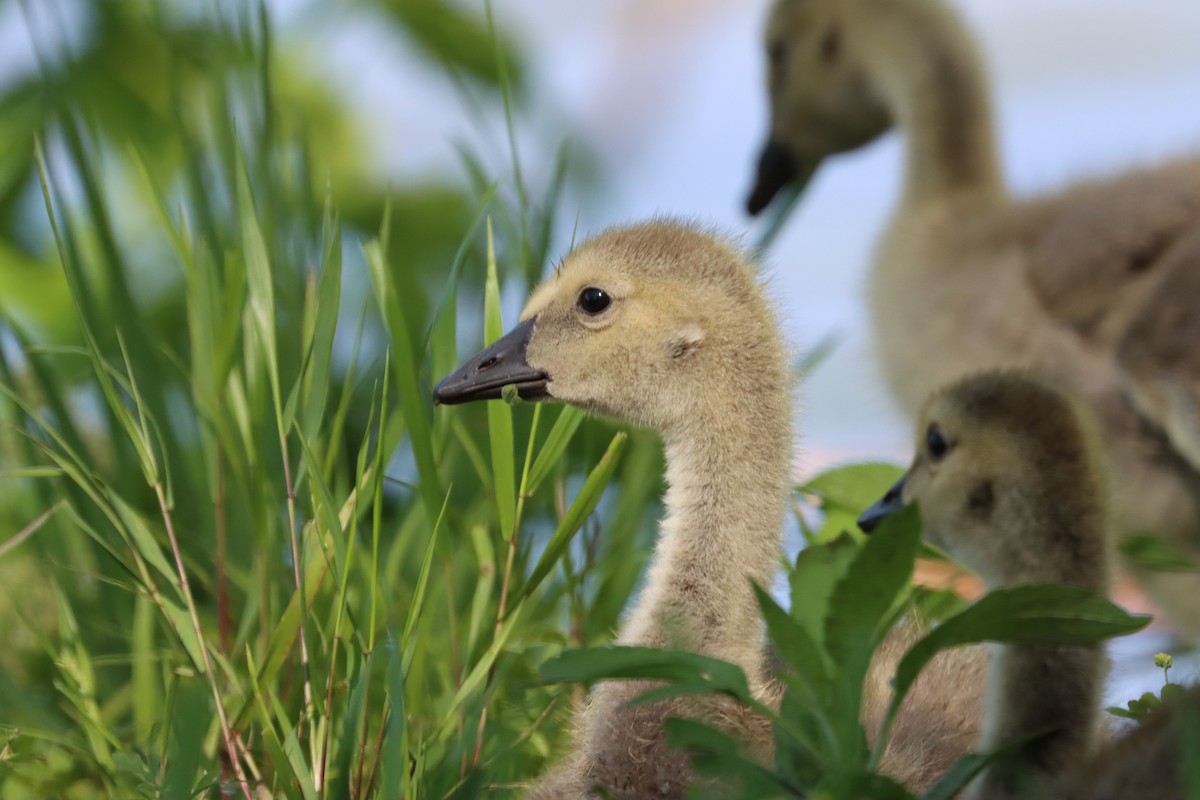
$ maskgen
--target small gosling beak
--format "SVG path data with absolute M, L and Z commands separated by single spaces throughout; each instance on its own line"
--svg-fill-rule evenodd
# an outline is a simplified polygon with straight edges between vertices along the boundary
M 747 211 L 753 216 L 758 214 L 767 207 L 779 192 L 787 185 L 794 184 L 798 191 L 802 191 L 816 170 L 820 160 L 799 159 L 785 146 L 774 140 L 769 140 L 760 154 L 755 184 L 747 201 Z
M 536 316 L 521 323 L 440 381 L 433 391 L 434 403 L 450 405 L 480 400 L 501 398 L 503 386 L 514 385 L 520 398 L 528 400 L 542 399 L 549 396 L 546 390 L 549 378 L 546 372 L 530 367 L 526 361 L 526 349 L 536 322 Z
M 756 181 L 747 203 L 747 210 L 752 215 L 756 215 L 764 209 L 774 197 L 796 174 L 796 163 L 789 151 L 776 141 L 770 139 L 763 149 L 758 162 Z
M 865 533 L 871 533 L 889 515 L 903 508 L 905 504 L 902 499 L 904 486 L 907 474 L 899 479 L 887 492 L 884 496 L 861 514 L 857 521 L 859 528 Z

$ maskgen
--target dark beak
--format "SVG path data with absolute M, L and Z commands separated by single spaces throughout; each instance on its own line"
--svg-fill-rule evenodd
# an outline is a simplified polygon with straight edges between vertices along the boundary
M 784 145 L 772 140 L 767 143 L 759 158 L 756 181 L 747 202 L 747 210 L 752 215 L 756 215 L 766 208 L 781 189 L 790 184 L 797 184 L 797 191 L 802 190 L 816 170 L 817 162 L 800 161 Z
M 526 361 L 526 348 L 536 323 L 536 316 L 521 323 L 491 345 L 467 361 L 458 369 L 440 381 L 433 391 L 434 404 L 456 404 L 474 401 L 501 398 L 503 386 L 514 385 L 521 399 L 534 400 L 548 397 L 546 389 L 549 377 L 544 371 L 530 367 Z
M 865 533 L 871 533 L 889 515 L 899 510 L 905 505 L 902 499 L 903 491 L 907 474 L 897 481 L 880 500 L 876 502 L 860 515 L 857 521 L 859 528 Z

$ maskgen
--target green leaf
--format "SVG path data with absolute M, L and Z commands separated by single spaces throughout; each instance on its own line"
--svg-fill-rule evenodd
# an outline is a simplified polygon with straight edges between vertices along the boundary
M 514 532 L 516 501 L 515 452 L 511 407 L 506 403 L 487 403 L 487 410 L 491 455 L 493 486 L 501 532 L 505 541 L 511 540 Z M 501 337 L 503 333 L 495 252 L 491 220 L 489 216 L 487 227 L 487 275 L 485 285 L 485 298 L 484 321 L 485 345 L 489 345 Z
M 238 204 L 241 225 L 242 257 L 246 272 L 250 316 L 254 323 L 263 351 L 263 360 L 268 376 L 275 410 L 278 416 L 277 427 L 280 438 L 291 425 L 290 420 L 283 419 L 275 316 L 276 306 L 270 255 L 255 208 L 249 177 L 239 155 L 237 176 Z
M 859 549 L 859 543 L 850 535 L 843 535 L 831 541 L 806 547 L 798 554 L 794 568 L 789 575 L 791 606 L 791 616 L 806 632 L 816 645 L 822 646 L 824 642 L 824 631 L 830 597 L 837 582 L 845 573 Z
M 819 788 L 810 795 L 815 798 L 827 798 L 850 799 L 871 798 L 871 800 L 913 800 L 913 796 L 909 791 L 889 777 L 860 769 L 836 773 L 831 780 L 822 783 Z
M 1001 746 L 987 753 L 969 753 L 961 757 L 921 796 L 921 800 L 952 800 L 973 779 L 995 761 L 1001 760 L 1022 750 L 1051 733 L 1051 728 L 1030 733 L 1006 742 Z
M 307 368 L 303 380 L 303 410 L 301 414 L 300 427 L 306 437 L 311 439 L 316 436 L 323 420 L 330 390 L 333 384 L 332 369 L 334 339 L 340 310 L 342 277 L 342 244 L 340 228 L 327 200 L 324 225 L 321 275 L 316 289 L 315 306 L 315 318 L 311 322 L 313 333 Z M 312 468 L 317 470 L 317 462 L 313 461 Z
M 604 454 L 589 475 L 580 491 L 562 519 L 530 575 L 521 588 L 519 599 L 525 599 L 537 588 L 553 568 L 569 544 L 571 539 L 594 509 L 613 475 L 620 455 L 627 441 L 627 434 L 619 431 L 613 438 Z
M 668 696 L 701 691 L 727 694 L 745 703 L 752 701 L 746 678 L 740 667 L 717 659 L 690 652 L 646 647 L 606 646 L 594 648 L 568 650 L 543 663 L 541 669 L 542 677 L 549 683 L 576 682 L 590 683 L 604 679 L 640 679 L 664 681 L 680 684 L 680 691 L 654 692 L 652 699 L 656 700 Z
M 184 596 L 174 566 L 169 562 L 164 554 L 161 546 L 150 530 L 149 525 L 139 512 L 128 505 L 120 496 L 110 493 L 110 499 L 132 541 L 132 544 L 143 559 L 157 570 L 175 589 L 178 598 L 182 603 Z
M 1118 550 L 1125 559 L 1135 566 L 1149 570 L 1163 572 L 1200 572 L 1200 563 L 1195 558 L 1185 554 L 1171 543 L 1161 537 L 1150 534 L 1133 534 L 1123 537 L 1118 544 Z
M 888 517 L 874 534 L 867 539 L 831 593 L 825 631 L 825 644 L 830 659 L 838 668 L 834 691 L 835 702 L 831 713 L 842 757 L 849 758 L 866 744 L 858 718 L 863 683 L 871 657 L 881 635 L 881 623 L 910 582 L 920 529 L 915 506 L 910 506 Z
M 826 694 L 832 666 L 826 661 L 823 651 L 799 622 L 790 616 L 761 588 L 755 584 L 754 588 L 759 605 L 763 612 L 769 636 L 777 654 L 794 672 L 806 694 L 804 701 L 818 710 L 827 702 Z
M 406 304 L 401 302 L 392 273 L 388 266 L 382 237 L 368 243 L 363 248 L 377 299 L 392 339 L 391 357 L 394 364 L 392 375 L 403 422 L 408 431 L 420 480 L 418 488 L 428 520 L 431 524 L 436 518 L 444 497 L 434 455 L 430 403 L 426 382 L 421 378 L 420 357 L 415 348 L 406 318 Z
M 387 696 L 391 703 L 385 735 L 379 754 L 382 765 L 382 797 L 386 800 L 392 800 L 412 796 L 412 791 L 405 791 L 409 784 L 407 729 L 405 701 L 405 677 L 399 648 L 394 648 L 389 658 L 387 674 Z
M 564 405 L 538 453 L 529 472 L 526 490 L 527 494 L 532 495 L 560 461 L 574 435 L 587 415 L 576 406 Z
M 439 534 L 450 498 L 450 490 L 448 490 L 439 515 L 433 527 L 407 614 L 401 640 L 401 647 L 405 655 L 402 665 L 406 671 L 411 660 L 412 649 L 410 645 L 412 632 L 421 613 L 425 598 L 429 576 Z
M 894 681 L 895 692 L 875 751 L 881 754 L 892 722 L 904 698 L 921 671 L 937 653 L 950 647 L 987 641 L 1015 645 L 1086 645 L 1139 630 L 1151 621 L 1151 617 L 1130 615 L 1103 596 L 1079 587 L 1043 584 L 1022 586 L 990 592 L 970 607 L 944 622 L 912 646 L 899 663 Z
M 823 500 L 823 506 L 834 506 L 857 515 L 864 511 L 884 494 L 904 473 L 904 469 L 892 464 L 873 462 L 853 465 L 832 469 L 822 473 L 800 487 L 800 491 L 817 495 Z
M 172 695 L 170 705 L 166 707 L 165 722 L 170 732 L 167 741 L 165 773 L 161 788 L 163 797 L 193 797 L 204 749 L 205 734 L 213 718 L 210 693 L 201 680 L 182 680 Z
M 694 768 L 698 776 L 717 779 L 719 788 L 716 793 L 720 796 L 748 798 L 788 796 L 798 794 L 796 787 L 790 787 L 776 775 L 756 761 L 743 755 L 736 739 L 723 731 L 692 719 L 668 718 L 662 724 L 670 748 L 685 749 L 691 754 Z

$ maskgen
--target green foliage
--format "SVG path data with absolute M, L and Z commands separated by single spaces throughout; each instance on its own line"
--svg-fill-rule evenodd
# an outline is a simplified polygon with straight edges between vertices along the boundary
M 556 690 L 536 684 L 536 665 L 565 645 L 596 642 L 613 627 L 637 574 L 659 484 L 657 442 L 556 407 L 433 409 L 430 382 L 458 360 L 457 304 L 498 313 L 498 286 L 521 290 L 547 266 L 553 215 L 503 202 L 483 167 L 477 193 L 402 186 L 389 195 L 361 161 L 347 110 L 297 73 L 291 54 L 271 50 L 268 22 L 260 11 L 212 17 L 120 2 L 97 4 L 94 34 L 74 61 L 46 52 L 42 73 L 6 97 L 39 113 L 0 118 L 12 169 L 3 171 L 5 198 L 39 190 L 53 239 L 19 238 L 0 207 L 0 285 L 25 285 L 0 299 L 0 514 L 6 532 L 0 554 L 0 798 L 241 796 L 338 797 L 512 794 L 557 754 L 568 709 Z M 432 2 L 382 9 L 441 61 L 516 106 L 520 66 L 490 19 Z M 628 535 L 608 538 L 591 516 L 600 503 Z M 553 209 L 566 175 L 562 159 L 538 208 Z M 463 349 L 477 350 L 482 332 L 468 324 Z M 123 52 L 145 66 L 126 76 Z
M 1125 709 L 1114 705 L 1105 709 L 1113 716 L 1141 721 L 1164 703 L 1171 702 L 1178 702 L 1184 694 L 1183 686 L 1169 681 L 1169 672 L 1174 663 L 1171 654 L 1159 653 L 1154 656 L 1154 665 L 1163 670 L 1163 676 L 1164 684 L 1158 695 L 1151 692 L 1145 692 L 1138 698 L 1127 701 Z
M 757 593 L 777 659 L 785 666 L 778 675 L 785 689 L 780 709 L 772 711 L 750 694 L 739 668 L 689 653 L 617 647 L 569 651 L 542 665 L 543 674 L 548 680 L 593 682 L 600 679 L 641 678 L 665 682 L 634 702 L 708 691 L 734 697 L 772 721 L 776 750 L 776 764 L 767 768 L 740 755 L 736 740 L 697 721 L 676 721 L 668 725 L 675 741 L 694 749 L 697 773 L 719 780 L 714 791 L 721 797 L 737 785 L 737 797 L 909 798 L 913 795 L 877 772 L 894 716 L 919 672 L 938 653 L 948 648 L 987 641 L 1020 644 L 1085 644 L 1139 630 L 1149 619 L 1128 615 L 1104 598 L 1070 586 L 1031 586 L 990 593 L 976 603 L 954 613 L 912 645 L 897 666 L 892 703 L 872 751 L 868 751 L 865 732 L 858 721 L 863 687 L 872 653 L 906 609 L 925 601 L 910 590 L 909 579 L 918 548 L 920 523 L 914 507 L 886 519 L 878 531 L 861 542 L 844 535 L 802 550 L 789 574 L 792 608 L 787 612 L 762 590 Z M 882 495 L 897 477 L 894 469 L 865 465 L 819 475 L 807 486 L 848 503 Z M 992 761 L 1030 742 L 1008 742 L 994 752 L 967 755 L 924 793 L 924 800 L 951 798 Z
M 1200 572 L 1200 563 L 1180 550 L 1171 543 L 1158 536 L 1150 534 L 1134 534 L 1123 537 L 1118 544 L 1118 550 L 1129 564 L 1147 570 L 1162 572 Z

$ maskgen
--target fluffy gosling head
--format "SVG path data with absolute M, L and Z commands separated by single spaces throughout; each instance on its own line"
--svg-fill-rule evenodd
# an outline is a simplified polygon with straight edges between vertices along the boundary
M 787 382 L 782 344 L 752 268 L 737 250 L 717 237 L 677 223 L 660 221 L 605 231 L 581 245 L 567 257 L 559 270 L 534 291 L 516 328 L 447 377 L 435 389 L 435 400 L 444 404 L 499 397 L 503 386 L 513 384 L 525 399 L 553 399 L 671 433 L 701 419 L 712 419 L 711 409 L 748 407 Z
M 925 538 L 979 574 L 989 588 L 1022 583 L 1058 582 L 1103 589 L 1106 578 L 1104 483 L 1090 429 L 1076 404 L 1062 393 L 1024 375 L 1002 372 L 972 376 L 937 392 L 926 402 L 917 428 L 916 455 L 903 479 L 860 517 L 859 525 L 868 531 L 890 512 L 915 501 L 920 506 Z
M 768 58 L 768 86 L 771 117 L 769 139 L 761 154 L 756 182 L 748 202 L 749 213 L 758 214 L 783 186 L 794 181 L 803 182 L 824 157 L 861 147 L 891 128 L 891 114 L 870 82 L 860 54 L 863 47 L 854 27 L 846 23 L 852 14 L 888 13 L 887 8 L 863 9 L 842 0 L 776 0 L 768 19 L 765 41 Z

